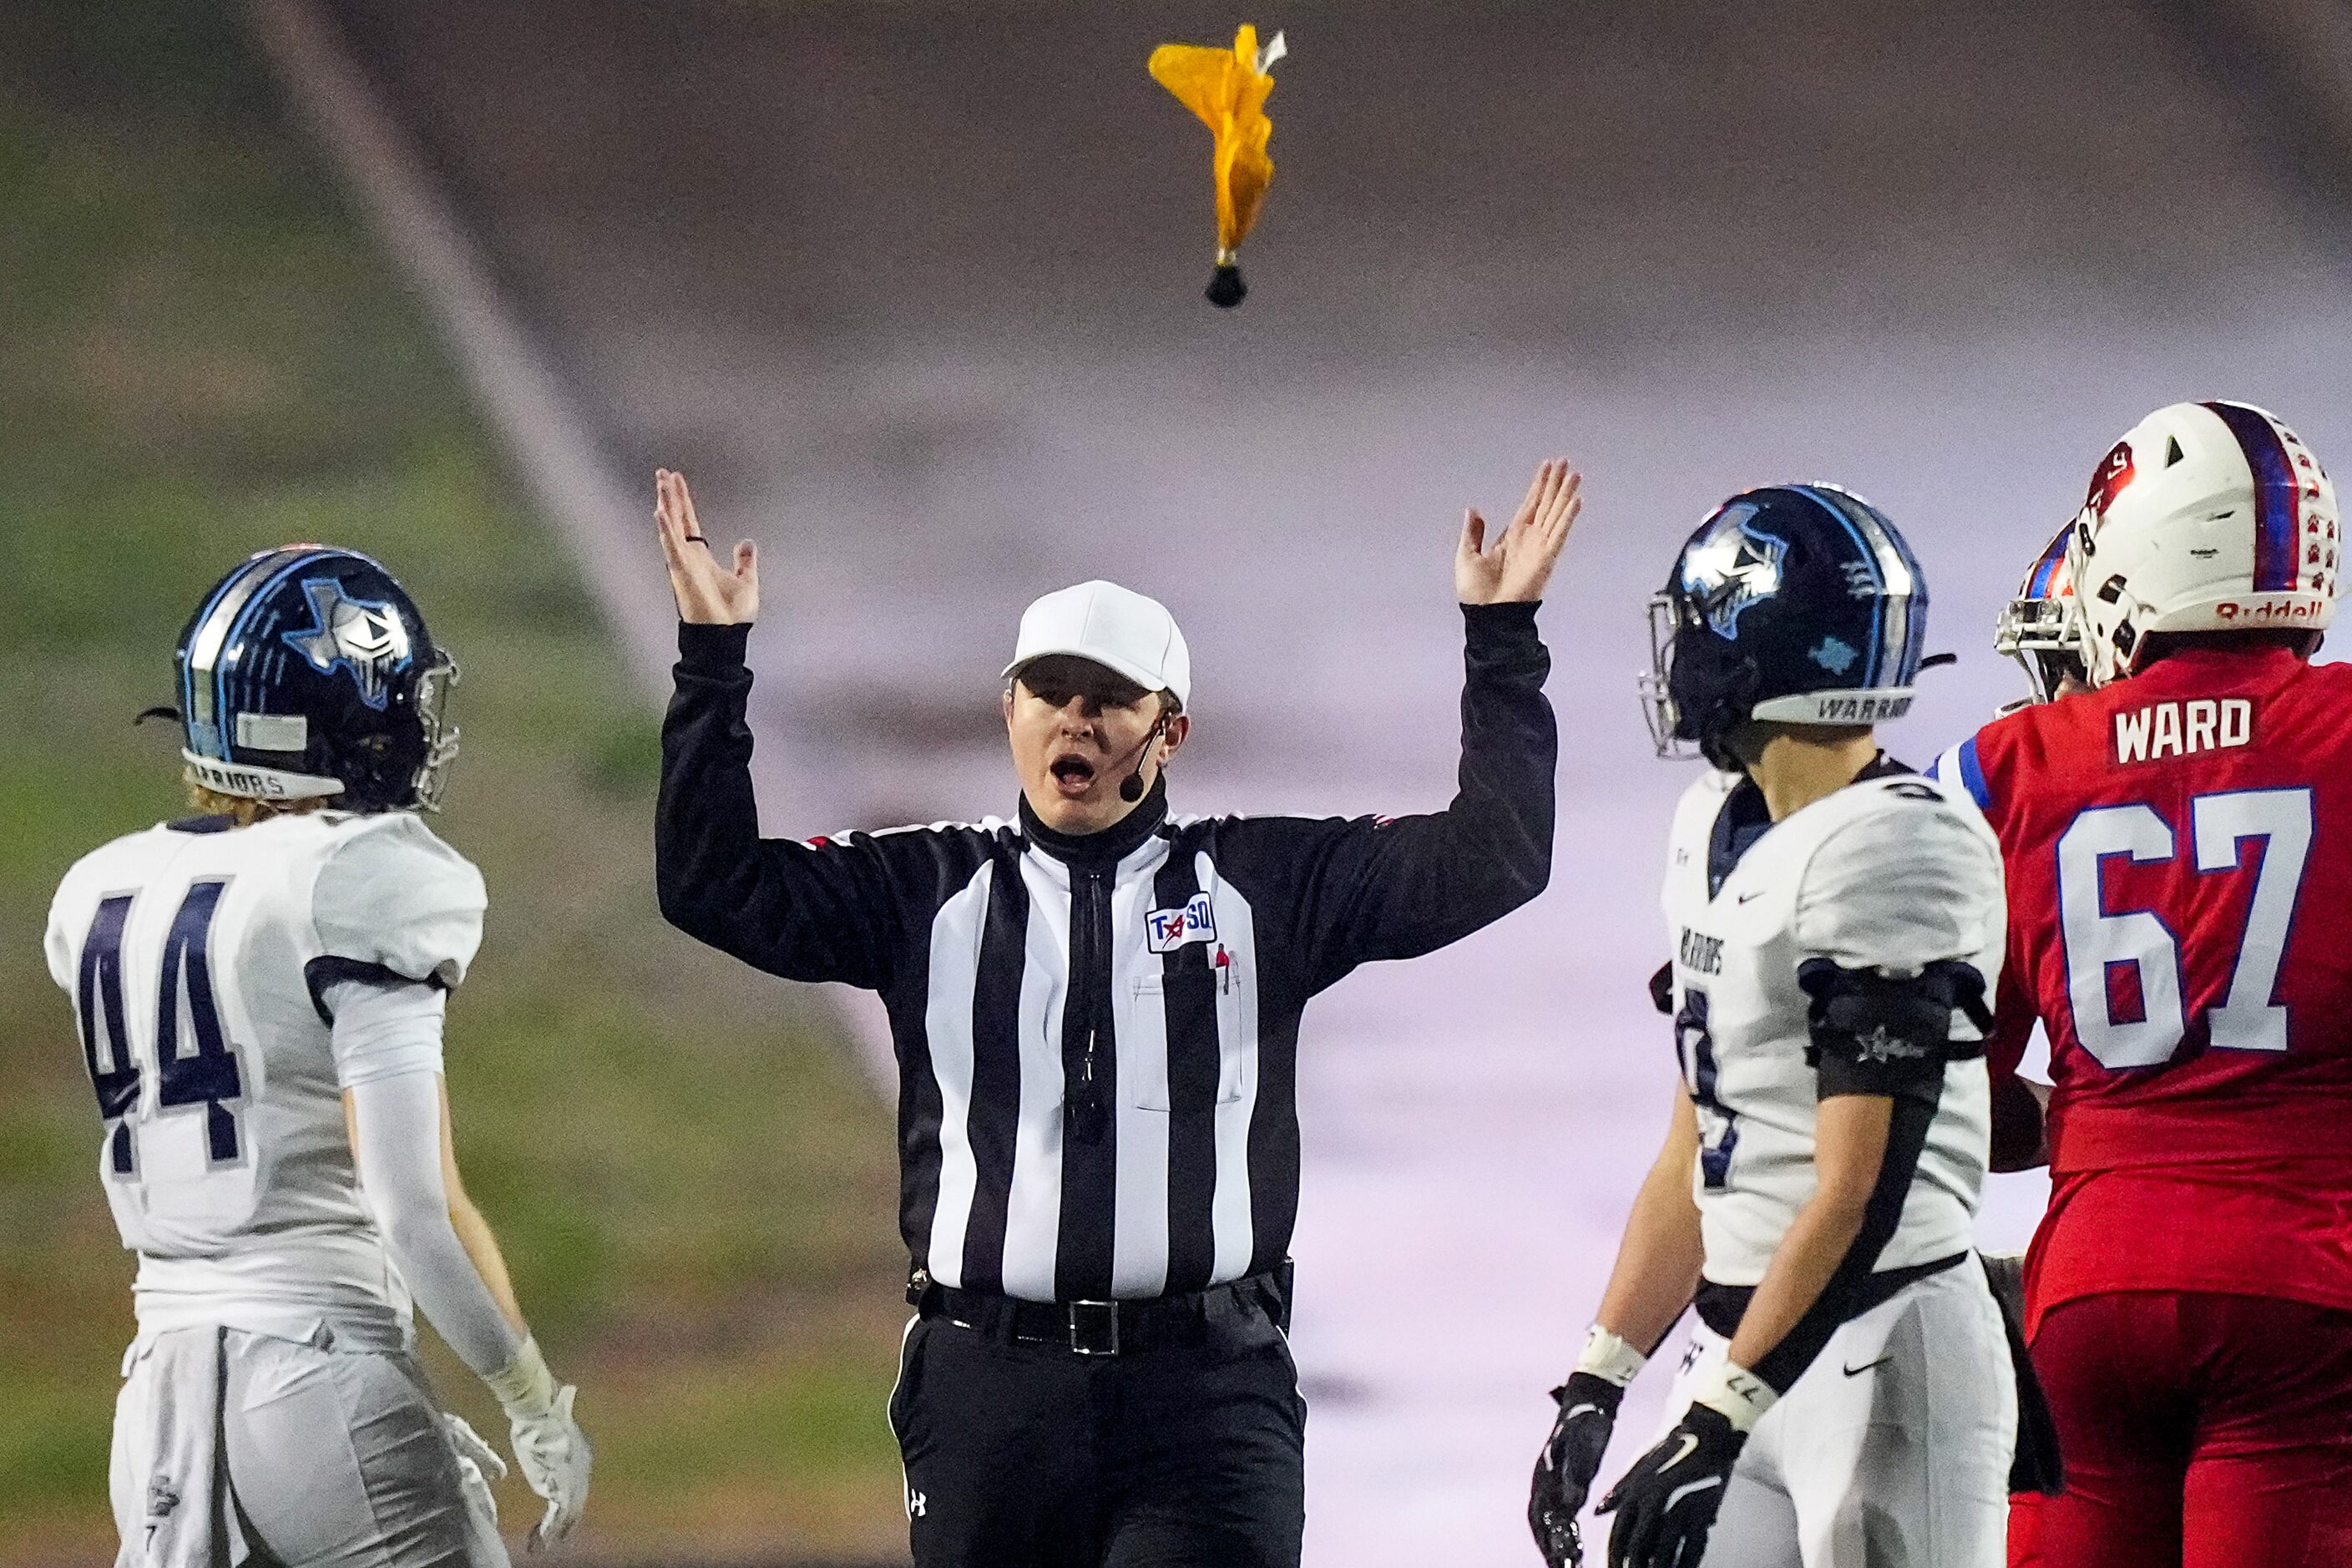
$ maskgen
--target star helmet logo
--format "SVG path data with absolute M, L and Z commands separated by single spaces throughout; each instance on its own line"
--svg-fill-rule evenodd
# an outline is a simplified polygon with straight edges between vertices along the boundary
M 331 674 L 339 668 L 350 672 L 366 706 L 380 710 L 387 706 L 391 678 L 409 666 L 414 657 L 408 628 L 390 604 L 357 599 L 347 595 L 339 578 L 310 578 L 301 584 L 314 621 L 309 628 L 283 633 L 281 637 L 321 674 Z
M 1705 536 L 1686 550 L 1681 577 L 1681 588 L 1707 626 L 1719 637 L 1736 641 L 1739 616 L 1750 605 L 1779 593 L 1788 545 L 1784 540 L 1748 525 L 1759 509 L 1754 502 L 1742 502 L 1726 509 Z

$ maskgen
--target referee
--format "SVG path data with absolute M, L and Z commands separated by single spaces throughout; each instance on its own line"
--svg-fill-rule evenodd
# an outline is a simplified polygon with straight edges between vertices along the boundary
M 1163 770 L 1189 733 L 1190 656 L 1169 613 L 1153 600 L 1100 581 L 1046 595 L 1024 614 L 1002 700 L 1021 793 L 1016 818 L 800 840 L 761 838 L 751 775 L 745 647 L 758 596 L 755 551 L 746 542 L 722 564 L 705 542 L 683 475 L 658 473 L 656 521 L 682 621 L 655 834 L 662 911 L 680 929 L 772 974 L 866 987 L 886 999 L 899 1069 L 900 1217 L 915 1306 L 888 1413 L 904 1458 L 912 1552 L 917 1566 L 1297 1564 L 1303 1534 L 1303 1406 L 1285 1338 L 1299 1167 L 1294 1062 L 1303 1005 L 1362 962 L 1423 954 L 1479 929 L 1539 893 L 1549 873 L 1556 742 L 1535 606 L 1580 506 L 1575 471 L 1549 461 L 1491 550 L 1477 514 L 1467 514 L 1454 564 L 1467 641 L 1459 792 L 1446 811 L 1407 817 L 1171 816 Z

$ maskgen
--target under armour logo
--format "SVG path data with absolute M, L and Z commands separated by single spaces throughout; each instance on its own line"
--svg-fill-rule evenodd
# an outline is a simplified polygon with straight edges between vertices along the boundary
M 909 1518 L 924 1517 L 927 1512 L 927 1499 L 924 1493 L 909 1487 L 907 1493 L 907 1510 Z
M 347 596 L 339 578 L 311 578 L 302 584 L 314 623 L 310 628 L 284 633 L 281 637 L 322 675 L 341 668 L 350 670 L 365 705 L 380 710 L 387 705 L 389 679 L 410 663 L 412 653 L 407 627 L 388 603 L 364 601 Z

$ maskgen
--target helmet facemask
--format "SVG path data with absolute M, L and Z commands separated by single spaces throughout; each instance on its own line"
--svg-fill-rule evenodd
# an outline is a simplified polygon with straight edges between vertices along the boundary
M 1695 735 L 1685 733 L 1681 714 L 1673 694 L 1672 675 L 1677 635 L 1683 623 L 1676 596 L 1671 590 L 1663 590 L 1651 596 L 1647 610 L 1651 660 L 1650 669 L 1637 679 L 1637 688 L 1647 727 L 1658 757 L 1672 760 L 1694 760 L 1699 756 Z
M 2070 524 L 2046 548 L 1996 622 L 1994 650 L 2015 660 L 2024 671 L 2033 704 L 2048 702 L 2059 695 L 2066 680 L 2088 683 L 2083 651 L 2083 629 L 2073 603 L 2073 579 L 2068 562 L 2074 527 Z
M 1729 744 L 1731 732 L 1749 721 L 1759 683 L 1754 667 L 1706 627 L 1697 608 L 1671 587 L 1654 596 L 1649 606 L 1653 668 L 1638 683 L 1657 755 L 1669 760 L 1704 760 L 1719 770 L 1736 772 L 1744 764 Z
M 460 666 L 445 649 L 436 649 L 436 657 L 420 676 L 415 694 L 415 710 L 423 734 L 425 753 L 412 786 L 412 808 L 423 812 L 439 812 L 449 772 L 458 752 L 460 730 L 446 722 L 444 709 L 449 689 L 462 679 Z

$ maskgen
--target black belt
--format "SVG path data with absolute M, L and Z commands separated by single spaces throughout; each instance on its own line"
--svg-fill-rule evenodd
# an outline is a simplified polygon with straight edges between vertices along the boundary
M 1197 1342 L 1210 1319 L 1255 1307 L 1286 1332 L 1293 1267 L 1286 1258 L 1272 1269 L 1201 1290 L 1146 1299 L 1034 1301 L 940 1285 L 918 1268 L 910 1279 L 907 1296 L 922 1319 L 940 1318 L 1005 1342 L 1051 1344 L 1084 1356 L 1113 1355 L 1167 1343 Z
M 1856 1292 L 1840 1321 L 1850 1321 L 1888 1300 L 1913 1283 L 1948 1269 L 1973 1255 L 1966 1251 L 1924 1263 L 1871 1274 Z M 1710 1330 L 1727 1340 L 1734 1337 L 1757 1288 L 1727 1286 L 1703 1279 L 1693 1301 L 1698 1315 Z

